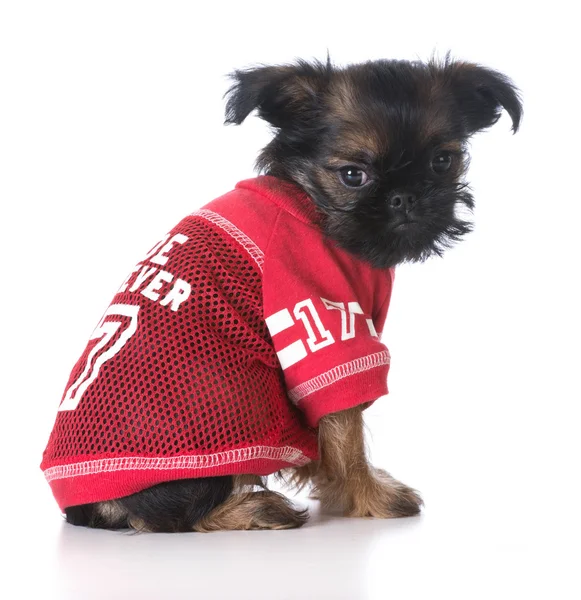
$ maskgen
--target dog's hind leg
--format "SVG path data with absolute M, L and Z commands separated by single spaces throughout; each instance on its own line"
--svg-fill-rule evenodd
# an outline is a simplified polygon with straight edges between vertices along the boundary
M 105 529 L 120 529 L 129 527 L 138 531 L 149 532 L 185 532 L 194 530 L 194 525 L 227 500 L 233 489 L 233 476 L 224 476 L 176 480 L 162 483 L 151 487 L 134 494 L 114 500 L 70 507 L 65 509 L 66 519 L 70 524 Z
M 226 501 L 203 518 L 194 525 L 194 530 L 200 532 L 207 532 L 221 530 L 288 529 L 301 527 L 308 519 L 307 510 L 296 510 L 288 499 L 280 493 L 267 490 L 233 493 Z

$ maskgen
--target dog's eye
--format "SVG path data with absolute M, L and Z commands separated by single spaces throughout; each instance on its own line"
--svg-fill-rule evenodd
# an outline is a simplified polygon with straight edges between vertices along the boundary
M 340 169 L 339 173 L 342 183 L 348 187 L 361 187 L 368 182 L 369 178 L 366 172 L 354 166 L 347 166 Z
M 453 158 L 450 152 L 443 151 L 438 153 L 433 157 L 431 165 L 432 170 L 437 174 L 442 174 L 448 171 L 451 167 Z

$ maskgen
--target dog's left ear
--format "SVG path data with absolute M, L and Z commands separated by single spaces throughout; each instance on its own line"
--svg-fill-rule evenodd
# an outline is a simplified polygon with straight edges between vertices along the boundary
M 514 133 L 518 130 L 523 112 L 521 99 L 518 90 L 509 78 L 499 72 L 471 63 L 447 61 L 442 70 L 455 98 L 465 123 L 467 133 L 471 135 L 495 124 L 501 116 L 502 109 L 506 110 L 512 120 L 512 129 Z

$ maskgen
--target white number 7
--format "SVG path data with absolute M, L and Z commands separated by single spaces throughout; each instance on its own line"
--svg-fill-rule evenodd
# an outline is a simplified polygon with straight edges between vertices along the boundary
M 90 340 L 102 338 L 93 348 L 89 354 L 85 367 L 82 373 L 66 391 L 64 398 L 58 411 L 74 410 L 78 405 L 85 391 L 97 377 L 101 366 L 119 352 L 129 339 L 137 331 L 139 306 L 120 304 L 112 304 L 106 311 L 91 336 Z M 125 322 L 112 320 L 104 321 L 107 317 L 112 315 L 118 315 L 129 317 L 130 321 L 126 327 L 121 333 L 117 341 L 107 349 L 100 354 L 99 353 L 109 342 Z
M 355 337 L 355 315 L 358 314 L 363 315 L 364 313 L 358 302 L 348 302 L 346 311 L 344 302 L 334 302 L 321 297 L 321 299 L 327 310 L 339 310 L 341 315 L 341 323 L 342 331 L 341 340 L 347 340 Z M 366 318 L 366 324 L 372 337 L 378 337 L 372 319 Z M 349 315 L 349 321 L 347 321 L 347 311 Z

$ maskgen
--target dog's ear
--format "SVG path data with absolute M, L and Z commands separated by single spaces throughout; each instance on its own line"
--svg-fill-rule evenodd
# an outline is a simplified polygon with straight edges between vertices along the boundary
M 491 126 L 497 122 L 501 115 L 502 109 L 506 110 L 512 121 L 512 129 L 514 133 L 518 130 L 523 112 L 521 99 L 518 90 L 509 78 L 499 72 L 471 63 L 451 61 L 448 57 L 445 64 L 441 69 L 456 101 L 463 118 L 469 136 Z
M 318 114 L 321 101 L 321 94 L 328 82 L 332 68 L 328 61 L 326 65 L 318 62 L 310 63 L 299 61 L 296 65 L 280 66 L 266 66 L 236 71 L 230 76 L 235 82 L 226 94 L 227 100 L 225 122 L 229 124 L 241 124 L 254 109 L 258 109 L 258 115 L 276 128 L 290 127 L 306 123 Z

